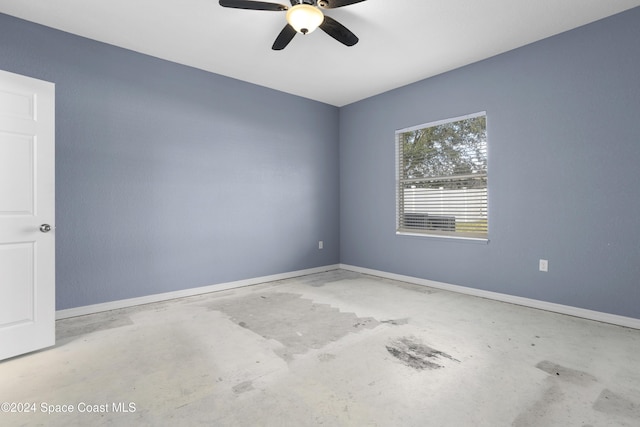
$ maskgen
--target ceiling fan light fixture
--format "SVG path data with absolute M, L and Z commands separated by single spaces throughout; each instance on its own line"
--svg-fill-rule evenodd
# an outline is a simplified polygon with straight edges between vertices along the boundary
M 309 34 L 319 27 L 324 22 L 324 16 L 321 10 L 314 6 L 307 4 L 299 4 L 288 9 L 286 16 L 287 22 L 298 32 L 305 34 Z

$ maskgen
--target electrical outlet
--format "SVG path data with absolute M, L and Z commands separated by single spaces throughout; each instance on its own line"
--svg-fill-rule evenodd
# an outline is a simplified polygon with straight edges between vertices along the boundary
M 319 241 L 318 244 L 318 249 L 321 249 L 319 250 L 323 249 L 323 241 Z
M 542 259 L 540 259 L 539 262 L 539 271 L 544 272 L 548 272 L 548 260 Z

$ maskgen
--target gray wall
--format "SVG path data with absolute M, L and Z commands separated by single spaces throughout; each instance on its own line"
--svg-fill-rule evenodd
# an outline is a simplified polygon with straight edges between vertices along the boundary
M 341 263 L 633 317 L 640 318 L 640 51 L 640 7 L 627 12 L 466 67 L 344 107 L 340 110 L 341 232 Z M 395 175 L 394 130 L 478 111 L 487 111 L 489 147 L 490 243 L 484 244 L 395 235 Z M 549 259 L 549 273 L 538 272 L 539 258 Z
M 328 265 L 339 262 L 339 217 L 338 112 L 337 108 L 106 45 L 0 14 L 0 69 L 54 82 L 56 87 L 57 310 Z M 324 250 L 318 251 L 318 240 L 324 240 Z

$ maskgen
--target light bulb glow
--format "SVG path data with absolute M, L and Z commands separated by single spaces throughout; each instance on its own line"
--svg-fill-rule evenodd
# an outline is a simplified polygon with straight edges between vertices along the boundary
M 305 4 L 298 4 L 288 10 L 286 16 L 287 22 L 298 32 L 305 34 L 311 33 L 321 25 L 324 20 L 324 16 L 321 10 L 311 5 Z

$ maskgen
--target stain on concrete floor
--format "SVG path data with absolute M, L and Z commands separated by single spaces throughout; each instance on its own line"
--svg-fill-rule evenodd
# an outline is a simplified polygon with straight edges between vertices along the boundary
M 535 366 L 539 369 L 555 377 L 560 380 L 570 382 L 574 384 L 585 386 L 598 380 L 595 377 L 585 372 L 565 367 L 549 361 L 541 361 Z
M 598 385 L 598 379 L 594 376 L 586 372 L 563 366 L 547 360 L 543 360 L 534 366 L 549 375 L 544 382 L 549 386 L 532 405 L 515 419 L 512 425 L 515 427 L 524 427 L 540 425 L 545 425 L 555 411 L 561 406 L 566 404 L 566 400 L 576 393 L 577 391 Z M 582 427 L 589 427 L 587 423 Z
M 392 326 L 399 326 L 408 324 L 409 319 L 408 318 L 404 318 L 402 319 L 394 319 L 384 320 L 379 323 L 394 325 Z
M 439 362 L 440 358 L 444 358 L 458 362 L 460 361 L 447 354 L 438 350 L 432 348 L 422 343 L 416 337 L 403 337 L 392 341 L 386 347 L 388 352 L 406 365 L 417 370 L 434 369 L 444 368 Z
M 538 400 L 529 408 L 517 417 L 512 424 L 512 427 L 523 427 L 540 426 L 544 425 L 545 419 L 554 406 L 561 402 L 564 398 L 564 393 L 561 388 L 557 383 L 552 383 L 542 394 Z
M 328 362 L 336 359 L 336 355 L 328 353 L 322 353 L 317 356 L 319 361 L 324 362 Z
M 627 398 L 608 389 L 604 389 L 592 407 L 597 411 L 611 415 L 617 415 L 630 418 L 637 420 L 640 420 L 640 402 L 634 402 Z
M 265 338 L 278 341 L 284 347 L 273 350 L 286 361 L 292 360 L 295 355 L 306 353 L 309 349 L 320 349 L 332 342 L 336 341 L 350 333 L 356 333 L 361 330 L 374 328 L 379 325 L 378 321 L 372 318 L 359 318 L 353 313 L 346 313 L 326 304 L 318 304 L 299 295 L 288 293 L 267 292 L 259 294 L 253 294 L 213 302 L 206 305 L 208 309 L 222 312 L 230 317 L 233 322 Z
M 253 384 L 252 381 L 245 381 L 238 384 L 232 388 L 232 391 L 236 394 L 241 394 L 249 391 L 254 390 Z

